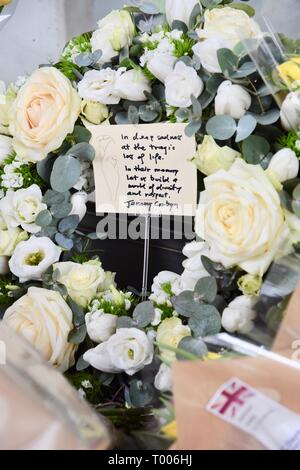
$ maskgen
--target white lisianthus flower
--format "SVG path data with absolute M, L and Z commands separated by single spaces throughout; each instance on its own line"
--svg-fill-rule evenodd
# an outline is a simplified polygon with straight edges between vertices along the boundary
M 110 314 L 106 314 L 103 310 L 96 310 L 98 311 L 86 313 L 85 320 L 87 328 L 87 332 L 89 336 L 92 341 L 99 344 L 108 340 L 116 331 L 117 322 L 118 316 Z
M 4 256 L 8 257 L 12 256 L 13 253 L 18 243 L 27 239 L 28 237 L 27 233 L 18 228 L 12 228 L 9 226 L 7 221 L 0 211 L 0 256 Z
M 7 256 L 1 256 L 0 254 L 0 275 L 5 275 L 9 273 L 9 267 L 8 263 L 9 259 Z M 1 234 L 0 237 L 1 239 Z
M 20 282 L 23 283 L 32 280 L 41 280 L 42 276 L 47 270 L 51 266 L 58 261 L 62 250 L 52 242 L 49 238 L 45 237 L 36 238 L 34 235 L 29 240 L 20 242 L 15 249 L 13 254 L 9 262 L 9 266 L 12 273 L 19 278 Z
M 286 181 L 297 177 L 299 172 L 299 161 L 294 151 L 288 148 L 284 148 L 276 153 L 272 158 L 270 163 L 268 169 L 274 173 L 278 181 L 282 183 Z
M 203 256 L 209 257 L 209 246 L 204 242 L 198 242 L 194 241 L 186 245 L 183 250 L 183 254 L 188 258 L 183 263 L 184 271 L 181 277 L 181 286 L 182 290 L 189 290 L 193 291 L 198 281 L 203 278 L 209 276 L 203 265 L 201 258 Z
M 166 271 L 162 271 L 154 278 L 151 290 L 152 294 L 151 293 L 150 299 L 158 304 L 163 304 L 168 301 L 169 301 L 171 297 L 177 295 L 181 292 L 180 283 L 180 275 L 172 272 Z
M 167 78 L 165 82 L 166 88 L 166 102 L 171 106 L 182 108 L 188 107 L 192 105 L 191 95 L 194 95 L 195 99 L 199 97 L 203 91 L 204 85 L 201 79 L 194 68 L 188 66 L 180 60 L 175 66 L 174 70 Z
M 155 308 L 155 314 L 154 319 L 151 323 L 152 326 L 158 326 L 161 322 L 161 320 L 163 312 L 161 309 L 157 308 Z
M 56 68 L 47 66 L 36 70 L 20 89 L 15 100 L 12 105 L 11 111 L 9 115 L 10 121 L 10 132 L 13 137 L 13 146 L 18 156 L 23 160 L 33 162 L 37 162 L 43 160 L 50 152 L 58 149 L 62 144 L 67 135 L 73 132 L 75 123 L 80 113 L 81 101 L 76 91 L 72 86 L 71 82 Z
M 235 85 L 231 83 L 231 81 L 227 80 L 220 85 L 215 99 L 215 111 L 216 115 L 229 115 L 235 119 L 239 119 L 243 117 L 251 106 L 251 95 L 243 88 L 239 85 Z
M 205 136 L 202 144 L 198 146 L 197 153 L 193 161 L 196 165 L 199 171 L 208 176 L 222 169 L 229 170 L 233 163 L 237 158 L 241 157 L 241 154 L 227 146 L 220 147 L 215 141 L 213 137 L 209 136 Z
M 300 90 L 295 92 L 290 92 L 286 97 L 282 104 L 280 116 L 281 116 L 281 122 L 284 129 L 288 131 L 293 130 L 298 131 L 300 126 Z
M 72 299 L 76 303 L 84 308 L 86 308 L 90 301 L 96 296 L 98 289 L 105 279 L 105 273 L 101 265 L 100 261 L 95 260 L 80 264 L 72 262 L 62 262 L 55 265 L 54 267 L 58 272 L 58 276 L 57 280 L 67 288 L 68 294 Z
M 68 337 L 73 328 L 73 315 L 70 308 L 58 292 L 48 290 L 34 287 L 30 287 L 25 295 L 14 303 L 11 307 L 6 310 L 3 320 L 6 323 L 18 333 L 24 336 L 45 358 L 50 363 L 64 372 L 75 364 L 74 356 L 77 346 L 68 343 Z
M 222 48 L 230 48 L 231 42 L 218 37 L 214 37 L 209 39 L 198 42 L 197 44 L 193 46 L 193 51 L 198 58 L 199 58 L 204 69 L 211 73 L 220 73 L 222 72 L 217 55 L 217 51 Z
M 88 197 L 87 193 L 83 191 L 80 191 L 74 194 L 73 194 L 70 201 L 72 205 L 72 209 L 69 215 L 78 215 L 79 219 L 79 221 L 82 221 L 86 214 L 87 210 L 87 203 Z
M 4 161 L 7 157 L 12 151 L 13 150 L 12 143 L 12 138 L 8 137 L 9 136 L 0 135 L 0 165 L 2 165 Z
M 188 326 L 184 326 L 179 318 L 171 317 L 173 318 L 168 318 L 163 321 L 158 328 L 156 340 L 159 345 L 162 360 L 168 363 L 170 363 L 174 361 L 176 357 L 176 353 L 163 348 L 163 346 L 168 346 L 173 348 L 177 348 L 182 339 L 188 336 L 191 336 L 191 331 Z
M 146 366 L 152 363 L 154 350 L 152 343 L 144 332 L 135 328 L 124 328 L 117 331 L 109 340 L 86 352 L 83 357 L 85 361 L 98 370 L 109 373 L 117 373 L 124 372 L 131 376 L 138 372 Z
M 8 221 L 10 226 L 14 228 L 20 226 L 26 231 L 34 234 L 40 231 L 42 228 L 35 223 L 37 217 L 40 212 L 47 209 L 47 205 L 42 202 L 42 193 L 40 189 L 37 185 L 33 185 L 26 189 L 20 189 L 16 191 L 9 190 L 4 198 L 0 202 L 0 209 Z
M 130 14 L 130 13 L 125 10 L 116 11 L 115 10 L 98 22 L 98 29 L 93 34 L 91 39 L 92 51 L 101 50 L 102 52 L 102 56 L 99 63 L 105 63 L 110 61 L 113 57 L 117 56 L 120 50 L 127 46 L 131 46 L 134 37 L 136 32 L 134 23 Z
M 254 310 L 254 307 L 257 302 L 257 297 L 239 296 L 230 303 L 228 307 L 224 311 L 222 317 L 222 325 L 225 330 L 231 333 L 236 333 L 247 334 L 251 332 L 254 326 L 254 321 L 256 317 L 256 314 Z
M 113 104 L 118 104 L 120 100 L 120 96 L 116 89 L 116 82 L 118 77 L 121 76 L 126 69 L 125 68 L 121 68 L 116 71 L 110 68 L 106 68 L 99 71 L 95 70 L 88 71 L 84 76 L 82 80 L 78 84 L 78 92 L 80 97 L 86 100 L 90 100 L 96 102 L 106 105 Z
M 147 100 L 145 92 L 151 93 L 151 85 L 149 81 L 142 71 L 143 70 L 130 70 L 123 73 L 117 77 L 116 82 L 116 91 L 119 96 L 123 99 L 134 101 L 143 101 Z
M 168 392 L 172 390 L 172 371 L 170 367 L 163 363 L 164 364 L 161 364 L 160 368 L 155 378 L 154 384 L 156 389 L 163 393 Z
M 198 4 L 200 5 L 200 0 L 166 0 L 166 12 L 168 24 L 172 27 L 173 21 L 180 21 L 184 23 L 188 26 L 190 21 L 191 15 L 195 6 Z
M 228 172 L 222 170 L 204 179 L 205 189 L 200 196 L 200 202 L 196 218 L 196 233 L 207 242 L 210 248 L 210 257 L 213 261 L 221 263 L 227 268 L 237 265 L 250 274 L 262 276 L 266 272 L 273 260 L 291 252 L 290 233 L 281 204 L 279 195 L 264 171 L 259 165 L 250 165 L 241 159 L 237 159 Z
M 162 52 L 150 51 L 151 55 L 149 54 L 147 62 L 146 62 L 148 70 L 160 81 L 164 83 L 169 75 L 173 72 L 174 66 L 177 60 L 175 56 L 169 53 Z

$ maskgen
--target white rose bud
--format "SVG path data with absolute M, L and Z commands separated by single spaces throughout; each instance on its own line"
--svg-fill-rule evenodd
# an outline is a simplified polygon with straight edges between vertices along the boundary
M 164 393 L 172 390 L 172 371 L 170 367 L 168 367 L 165 363 L 161 364 L 160 368 L 155 378 L 154 384 L 156 389 Z
M 152 343 L 144 332 L 135 328 L 120 329 L 106 342 L 101 344 L 95 348 L 86 352 L 83 357 L 85 361 L 98 370 L 109 373 L 117 373 L 124 372 L 131 376 L 138 372 L 146 366 L 152 363 L 154 350 Z
M 295 92 L 290 92 L 285 99 L 282 105 L 281 110 L 281 122 L 284 129 L 288 131 L 293 130 L 298 130 L 300 126 L 300 92 L 299 91 Z
M 90 312 L 86 314 L 85 319 L 86 324 L 87 328 L 87 332 L 91 340 L 98 344 L 107 341 L 116 331 L 117 321 L 118 317 L 115 315 L 105 313 L 101 310 L 94 312 Z
M 226 48 L 226 47 L 230 48 L 230 43 L 224 39 L 216 37 L 212 38 L 200 42 L 193 46 L 193 50 L 196 56 L 199 58 L 204 69 L 211 73 L 220 73 L 222 72 L 217 55 L 217 51 L 222 48 Z
M 254 307 L 257 301 L 256 297 L 239 296 L 233 301 L 229 304 L 228 308 L 224 310 L 222 318 L 222 325 L 227 332 L 233 333 L 237 333 L 246 334 L 250 333 L 254 326 L 254 321 L 256 317 L 256 314 L 254 310 Z
M 86 205 L 88 197 L 86 192 L 82 191 L 73 194 L 71 198 L 72 210 L 69 215 L 78 215 L 79 219 L 79 221 L 82 221 L 85 216 L 87 211 L 87 207 Z
M 12 143 L 12 138 L 8 137 L 9 136 L 0 135 L 0 165 L 2 165 L 4 161 L 7 157 L 12 151 L 13 150 Z
M 297 177 L 299 170 L 299 161 L 294 151 L 288 148 L 284 148 L 276 153 L 272 158 L 270 163 L 268 169 L 269 170 L 273 171 L 278 181 L 282 183 L 286 181 Z
M 183 61 L 178 61 L 173 71 L 167 78 L 165 82 L 166 88 L 166 98 L 167 104 L 180 108 L 190 107 L 192 105 L 191 94 L 196 98 L 200 96 L 204 88 L 204 84 L 194 68 L 187 66 Z
M 6 256 L 0 256 L 0 275 L 5 275 L 9 273 L 9 267 L 8 262 L 9 258 Z
M 9 266 L 12 273 L 19 278 L 20 282 L 23 283 L 32 280 L 41 280 L 42 276 L 47 270 L 52 265 L 58 261 L 62 250 L 52 242 L 49 238 L 45 237 L 36 238 L 34 235 L 29 240 L 20 242 L 17 246 L 9 262 Z
M 243 117 L 251 106 L 251 97 L 249 93 L 243 88 L 239 85 L 234 85 L 229 80 L 224 82 L 219 86 L 216 98 L 215 99 L 215 111 L 216 115 L 229 115 L 235 119 L 239 119 Z
M 189 27 L 190 18 L 194 8 L 197 4 L 201 5 L 200 4 L 199 0 L 166 0 L 166 12 L 168 24 L 172 27 L 173 21 L 180 21 L 184 23 Z
M 11 307 L 6 310 L 3 320 L 6 323 L 18 333 L 24 336 L 45 358 L 50 363 L 64 372 L 75 364 L 74 355 L 78 346 L 68 343 L 68 337 L 73 328 L 73 315 L 70 308 L 58 292 L 34 287 L 30 287 L 25 295 L 14 303 Z
M 143 101 L 147 100 L 145 92 L 151 93 L 151 86 L 149 81 L 142 71 L 136 70 L 129 70 L 119 75 L 116 81 L 116 91 L 121 98 L 131 101 Z

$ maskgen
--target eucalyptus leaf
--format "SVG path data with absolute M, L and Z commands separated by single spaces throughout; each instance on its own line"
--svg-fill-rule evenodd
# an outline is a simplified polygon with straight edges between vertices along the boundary
M 251 6 L 247 4 L 241 3 L 232 3 L 231 2 L 230 7 L 233 8 L 244 11 L 249 17 L 253 17 L 255 14 L 255 9 Z
M 124 125 L 129 124 L 128 115 L 128 113 L 124 112 L 120 112 L 115 115 L 115 121 L 117 125 Z
M 62 248 L 66 250 L 70 250 L 72 249 L 74 244 L 73 240 L 69 238 L 63 234 L 59 233 L 58 232 L 55 236 L 55 240 L 58 245 Z
M 50 206 L 58 204 L 62 204 L 66 202 L 69 196 L 69 194 L 68 192 L 64 193 L 59 193 L 55 191 L 51 190 L 48 190 L 45 194 L 43 198 L 43 203 L 44 203 L 48 206 Z
M 260 40 L 255 38 L 248 38 L 236 44 L 233 50 L 234 53 L 241 58 L 245 57 L 251 53 L 252 52 L 258 49 L 260 42 Z
M 206 83 L 206 89 L 211 95 L 215 95 L 219 87 L 223 82 L 224 80 L 222 76 L 218 74 L 213 74 L 208 80 Z
M 230 76 L 238 69 L 239 59 L 230 49 L 222 48 L 217 51 L 218 60 L 220 67 L 222 71 L 225 76 Z
M 200 338 L 186 337 L 179 342 L 178 348 L 186 351 L 192 354 L 197 357 L 201 358 L 207 356 L 208 352 L 207 346 L 206 345 L 203 340 L 200 339 Z M 179 354 L 176 359 L 181 360 L 182 358 Z
M 243 156 L 247 162 L 247 163 L 252 164 L 259 164 L 262 159 L 270 152 L 270 145 L 267 140 L 263 137 L 255 135 L 253 135 L 244 140 L 242 147 L 242 152 Z
M 202 116 L 202 107 L 199 101 L 198 100 L 194 95 L 191 95 L 191 99 L 193 108 L 193 114 L 199 118 L 203 117 Z
M 151 301 L 147 301 L 139 304 L 135 309 L 133 313 L 133 318 L 137 323 L 139 327 L 144 328 L 151 324 L 155 317 L 155 310 L 153 305 Z
M 68 337 L 68 342 L 72 344 L 78 345 L 82 343 L 85 339 L 87 334 L 87 329 L 85 323 L 83 326 L 82 324 L 79 328 L 72 330 Z
M 139 114 L 138 109 L 134 106 L 129 106 L 128 113 L 128 122 L 133 125 L 135 125 L 139 123 Z
M 90 364 L 86 362 L 83 358 L 83 354 L 77 361 L 76 366 L 76 370 L 79 372 L 85 370 L 89 367 L 90 367 Z
M 61 233 L 74 232 L 78 226 L 79 222 L 79 216 L 77 215 L 71 215 L 61 220 L 58 226 L 58 228 Z
M 261 295 L 264 296 L 277 299 L 279 298 L 283 298 L 293 293 L 300 281 L 300 254 L 294 252 L 274 262 L 267 274 L 261 290 Z
M 70 149 L 68 150 L 67 155 L 70 155 L 81 160 L 86 161 L 92 162 L 94 160 L 95 156 L 95 150 L 93 146 L 86 142 L 82 142 L 77 144 Z
M 186 24 L 183 22 L 179 20 L 174 20 L 172 24 L 172 30 L 177 30 L 182 31 L 185 35 L 188 31 L 188 28 Z
M 139 7 L 142 12 L 149 15 L 155 15 L 160 13 L 160 12 L 159 8 L 155 5 L 151 3 L 141 3 Z
M 257 71 L 257 68 L 254 62 L 248 61 L 250 62 L 246 62 L 239 67 L 239 69 L 231 74 L 230 77 L 234 79 L 241 79 L 250 75 L 251 75 Z
M 280 110 L 277 109 L 273 109 L 260 115 L 252 113 L 249 113 L 249 115 L 253 116 L 260 125 L 264 125 L 265 126 L 273 124 L 277 122 L 280 117 Z
M 181 121 L 185 121 L 189 119 L 190 115 L 190 110 L 186 108 L 179 108 L 175 113 L 176 118 L 177 118 Z
M 239 120 L 237 128 L 236 142 L 240 142 L 244 140 L 251 135 L 254 131 L 257 125 L 257 121 L 254 116 L 250 115 L 245 115 Z
M 194 293 L 191 291 L 184 291 L 177 296 L 172 299 L 172 304 L 177 313 L 185 317 L 191 317 L 192 313 L 197 310 L 198 306 L 198 303 L 196 303 L 194 297 Z
M 189 21 L 189 28 L 190 30 L 194 30 L 198 22 L 198 19 L 201 15 L 201 8 L 200 3 L 197 3 L 194 7 L 191 14 Z
M 86 127 L 78 125 L 75 125 L 72 135 L 72 136 L 76 143 L 89 142 L 91 139 L 91 133 Z
M 35 221 L 35 222 L 38 226 L 43 227 L 43 228 L 48 226 L 51 225 L 52 221 L 52 217 L 51 213 L 47 210 L 42 210 L 38 215 Z
M 141 382 L 143 381 L 135 379 L 130 382 L 129 389 L 129 395 L 131 403 L 135 407 L 145 407 L 151 403 L 154 397 L 154 390 L 153 386 L 149 383 Z
M 137 328 L 138 326 L 138 324 L 131 318 L 127 316 L 122 316 L 117 319 L 117 329 L 128 328 Z
M 58 219 L 61 219 L 68 216 L 72 210 L 72 204 L 70 203 L 65 203 L 63 204 L 55 204 L 51 206 L 51 212 L 54 217 Z
M 185 128 L 185 134 L 187 137 L 191 137 L 195 135 L 198 132 L 202 125 L 202 121 L 200 120 L 192 120 Z
M 216 334 L 220 332 L 221 328 L 221 317 L 219 313 L 215 307 L 211 305 L 199 305 L 198 311 L 194 312 L 189 321 L 189 326 L 196 337 L 202 337 L 211 336 Z
M 85 324 L 85 313 L 83 309 L 75 302 L 69 297 L 67 298 L 67 302 L 72 311 L 73 315 L 73 323 L 75 326 L 77 328 Z
M 197 283 L 195 287 L 195 293 L 199 295 L 202 301 L 206 302 L 207 303 L 212 303 L 215 299 L 217 295 L 218 287 L 217 288 L 217 283 L 214 277 L 207 277 L 200 279 Z
M 52 170 L 56 157 L 55 155 L 49 154 L 46 158 L 41 161 L 37 163 L 36 167 L 38 175 L 46 182 L 50 185 L 50 177 Z
M 150 106 L 146 105 L 142 105 L 139 109 L 139 115 L 142 121 L 147 122 L 152 122 L 158 117 L 159 113 L 156 111 L 151 110 Z
M 208 121 L 206 127 L 207 133 L 213 137 L 218 140 L 226 140 L 231 138 L 235 133 L 237 129 L 237 126 L 235 121 L 232 117 L 224 115 L 215 116 Z
M 58 192 L 64 192 L 72 188 L 79 181 L 81 173 L 81 169 L 80 162 L 75 158 L 69 155 L 63 155 L 58 157 L 53 166 L 51 175 L 50 180 L 52 188 Z

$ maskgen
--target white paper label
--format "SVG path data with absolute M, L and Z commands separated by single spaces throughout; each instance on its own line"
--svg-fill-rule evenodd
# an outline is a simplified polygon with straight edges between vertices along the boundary
M 223 420 L 253 436 L 264 446 L 270 450 L 300 450 L 300 416 L 270 398 L 237 378 L 233 378 L 220 388 L 207 405 L 207 411 L 213 414 Z

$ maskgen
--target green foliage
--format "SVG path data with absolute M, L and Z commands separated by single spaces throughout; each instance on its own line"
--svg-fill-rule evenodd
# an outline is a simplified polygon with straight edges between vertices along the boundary
M 267 156 L 270 151 L 270 145 L 267 140 L 263 137 L 255 135 L 253 135 L 244 140 L 242 147 L 242 154 L 247 163 L 252 164 L 258 164 Z
M 289 148 L 294 151 L 299 159 L 300 159 L 300 145 L 296 144 L 299 142 L 299 144 L 300 144 L 300 140 L 298 135 L 295 131 L 291 131 L 291 132 L 281 135 L 278 140 L 278 144 L 283 148 Z
M 73 386 L 75 389 L 80 390 L 80 389 L 84 391 L 86 400 L 92 405 L 96 405 L 100 402 L 103 395 L 102 386 L 99 375 L 95 372 L 93 373 L 89 371 L 83 371 L 79 372 L 69 372 L 65 374 L 65 375 L 68 380 Z
M 193 40 L 186 36 L 183 36 L 183 38 L 179 40 L 174 40 L 173 42 L 175 47 L 174 54 L 177 58 L 192 54 L 192 48 L 195 43 Z
M 155 315 L 155 311 L 152 302 L 148 301 L 139 304 L 135 309 L 133 313 L 133 318 L 137 323 L 140 328 L 144 328 L 148 326 L 154 319 Z

